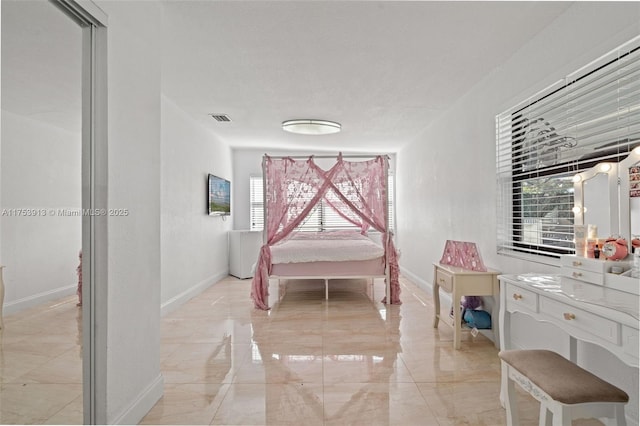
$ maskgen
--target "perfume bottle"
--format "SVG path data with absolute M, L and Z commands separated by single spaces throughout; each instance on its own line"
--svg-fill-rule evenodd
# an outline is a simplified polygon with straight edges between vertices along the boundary
M 598 259 L 600 255 L 600 250 L 598 245 L 596 244 L 595 248 L 594 249 L 594 258 Z

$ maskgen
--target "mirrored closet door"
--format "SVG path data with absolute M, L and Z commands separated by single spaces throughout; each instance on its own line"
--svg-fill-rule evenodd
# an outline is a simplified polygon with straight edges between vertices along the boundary
M 0 424 L 83 424 L 83 370 L 82 315 L 79 281 L 80 254 L 82 247 L 82 76 L 83 41 L 82 27 L 51 1 L 1 0 L 2 128 L 0 152 L 0 262 L 3 266 L 4 297 L 3 324 L 0 333 Z

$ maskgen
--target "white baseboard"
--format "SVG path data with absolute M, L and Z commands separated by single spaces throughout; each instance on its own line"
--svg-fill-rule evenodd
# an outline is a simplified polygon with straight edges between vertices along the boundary
M 112 421 L 109 421 L 108 424 L 124 425 L 134 425 L 138 424 L 162 396 L 164 389 L 164 382 L 162 374 L 159 374 L 118 417 Z
M 217 274 L 202 281 L 196 284 L 165 302 L 161 304 L 161 316 L 164 316 L 173 311 L 189 300 L 203 292 L 212 285 L 228 276 L 228 271 L 224 271 L 223 273 Z
M 432 284 L 423 279 L 409 270 L 403 267 L 399 267 L 401 275 L 405 276 L 412 282 L 422 289 L 424 291 L 431 295 L 432 292 Z
M 432 283 L 428 282 L 412 272 L 406 269 L 407 268 L 399 267 L 401 275 L 407 277 L 411 282 L 415 284 L 421 289 L 431 296 L 433 291 Z M 441 305 L 448 304 L 450 305 L 452 300 L 451 294 L 440 291 L 440 297 Z
M 57 300 L 74 294 L 77 290 L 77 284 L 58 288 L 29 296 L 10 302 L 5 302 L 3 309 L 3 314 L 5 315 L 14 314 L 24 310 L 47 302 L 53 300 Z

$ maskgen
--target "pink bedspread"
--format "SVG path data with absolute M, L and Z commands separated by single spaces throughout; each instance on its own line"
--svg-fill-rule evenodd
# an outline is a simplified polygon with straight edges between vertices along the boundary
M 367 237 L 355 232 L 338 232 L 308 233 L 300 232 L 295 237 L 277 244 L 271 247 L 272 264 L 315 262 L 333 262 L 369 260 L 384 257 L 384 249 Z

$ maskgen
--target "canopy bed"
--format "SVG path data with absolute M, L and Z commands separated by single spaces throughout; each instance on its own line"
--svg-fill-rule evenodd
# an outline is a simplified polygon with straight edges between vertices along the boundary
M 264 243 L 260 251 L 252 284 L 251 296 L 257 309 L 268 310 L 269 278 L 303 279 L 325 279 L 325 297 L 328 297 L 328 280 L 340 278 L 384 278 L 386 282 L 386 295 L 382 303 L 400 304 L 397 255 L 389 228 L 388 207 L 388 157 L 379 155 L 364 161 L 347 161 L 340 153 L 330 170 L 324 170 L 316 164 L 314 156 L 302 158 L 263 156 L 264 206 Z M 314 232 L 300 232 L 299 227 L 321 201 L 358 230 Z M 369 234 L 370 228 L 380 234 L 378 240 Z

